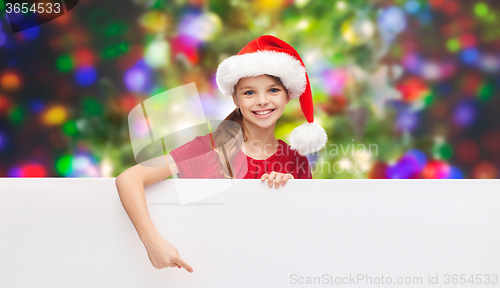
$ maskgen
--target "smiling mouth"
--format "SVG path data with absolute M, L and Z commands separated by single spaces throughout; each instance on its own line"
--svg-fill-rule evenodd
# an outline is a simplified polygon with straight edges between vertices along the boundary
M 273 112 L 276 109 L 267 109 L 269 110 L 255 111 L 253 111 L 251 112 L 257 115 L 265 115 Z

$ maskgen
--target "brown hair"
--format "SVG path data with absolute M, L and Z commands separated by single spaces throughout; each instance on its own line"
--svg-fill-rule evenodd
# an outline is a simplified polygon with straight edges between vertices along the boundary
M 215 150 L 218 155 L 218 162 L 217 164 L 219 167 L 216 173 L 223 172 L 225 178 L 234 178 L 231 171 L 230 163 L 234 158 L 244 143 L 248 138 L 249 133 L 243 123 L 243 117 L 239 108 L 235 108 L 222 122 L 213 133 L 213 138 L 216 146 L 221 148 Z M 272 78 L 283 87 L 288 95 L 288 90 L 283 84 L 280 78 L 272 75 L 263 74 Z M 239 80 L 233 89 L 233 97 L 236 97 L 236 93 Z M 243 137 L 237 137 L 240 131 L 241 131 Z

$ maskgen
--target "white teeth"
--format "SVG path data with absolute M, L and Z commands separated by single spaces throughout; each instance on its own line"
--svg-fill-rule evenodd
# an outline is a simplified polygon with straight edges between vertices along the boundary
M 271 113 L 273 110 L 267 110 L 265 111 L 260 112 L 258 111 L 254 111 L 255 113 L 259 115 L 263 115 Z

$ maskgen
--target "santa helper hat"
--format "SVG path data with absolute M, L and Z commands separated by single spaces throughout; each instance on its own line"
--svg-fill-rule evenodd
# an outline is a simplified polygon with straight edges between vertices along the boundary
M 326 145 L 327 139 L 326 131 L 314 121 L 314 109 L 310 84 L 308 76 L 303 61 L 295 49 L 287 43 L 280 39 L 270 35 L 265 35 L 251 41 L 242 49 L 237 54 L 226 59 L 219 65 L 216 74 L 216 81 L 219 88 L 224 95 L 232 96 L 234 87 L 241 78 L 257 76 L 265 74 L 276 76 L 280 78 L 283 84 L 288 90 L 290 99 L 299 98 L 300 105 L 307 122 L 295 128 L 290 135 L 291 149 L 296 150 L 299 154 L 304 155 L 316 152 L 320 150 Z

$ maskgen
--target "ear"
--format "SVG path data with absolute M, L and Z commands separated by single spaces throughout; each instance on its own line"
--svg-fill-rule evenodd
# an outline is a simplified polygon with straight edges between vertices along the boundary
M 286 104 L 288 104 L 288 103 L 291 99 L 288 94 L 287 92 L 287 97 Z
M 237 108 L 239 108 L 238 100 L 236 96 L 235 95 L 235 94 L 232 95 L 233 101 L 234 103 Z

